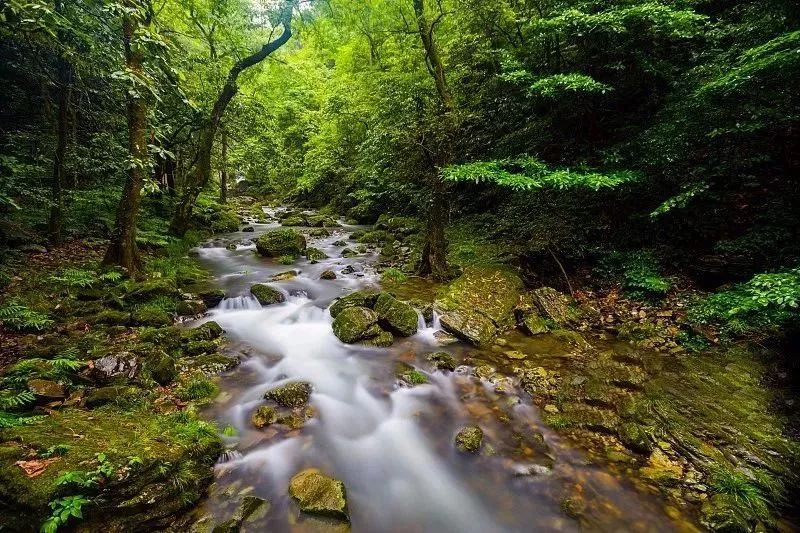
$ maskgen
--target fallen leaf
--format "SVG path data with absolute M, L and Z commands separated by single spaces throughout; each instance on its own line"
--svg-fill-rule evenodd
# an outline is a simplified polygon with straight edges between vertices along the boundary
M 38 477 L 49 465 L 58 460 L 58 458 L 50 458 L 48 459 L 38 459 L 26 461 L 18 461 L 14 463 L 21 468 L 29 478 Z

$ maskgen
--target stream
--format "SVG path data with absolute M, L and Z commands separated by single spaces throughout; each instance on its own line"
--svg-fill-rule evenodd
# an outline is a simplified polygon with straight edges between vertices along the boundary
M 637 489 L 633 483 L 594 462 L 541 423 L 539 409 L 509 380 L 501 389 L 477 378 L 470 366 L 462 365 L 453 372 L 434 371 L 424 356 L 434 351 L 448 351 L 461 363 L 475 348 L 458 342 L 441 348 L 433 334 L 437 327 L 422 320 L 416 336 L 398 340 L 388 349 L 343 344 L 333 335 L 328 307 L 334 299 L 353 290 L 380 286 L 374 251 L 344 259 L 336 242 L 347 238 L 358 226 L 335 228 L 328 237 L 308 238 L 308 245 L 321 249 L 330 257 L 313 265 L 303 257 L 290 266 L 257 255 L 250 240 L 279 227 L 278 223 L 253 224 L 255 232 L 222 235 L 199 248 L 200 261 L 213 272 L 215 284 L 229 295 L 203 319 L 219 322 L 230 340 L 230 353 L 241 356 L 243 364 L 220 380 L 221 394 L 205 415 L 235 429 L 235 436 L 225 437 L 228 450 L 215 469 L 216 480 L 200 511 L 212 525 L 230 518 L 244 495 L 256 495 L 271 502 L 269 511 L 254 523 L 246 523 L 242 531 L 344 531 L 347 526 L 301 514 L 286 492 L 291 477 L 304 468 L 315 467 L 345 483 L 352 531 L 375 532 L 610 531 L 685 531 L 686 523 L 669 517 L 660 498 Z M 266 390 L 298 379 L 313 383 L 311 403 L 315 415 L 300 429 L 272 426 L 259 431 L 250 422 L 251 413 L 261 404 Z M 481 455 L 462 454 L 453 447 L 454 435 L 466 424 L 479 424 L 484 432 L 484 449 Z M 264 282 L 286 294 L 286 302 L 263 307 L 249 294 L 249 286 Z M 395 377 L 398 363 L 411 364 L 426 375 L 430 383 L 409 387 Z M 274 275 L 294 268 L 299 275 L 282 281 L 271 281 Z M 337 273 L 336 280 L 320 280 L 320 274 L 329 268 Z M 227 247 L 230 242 L 240 242 L 234 250 Z

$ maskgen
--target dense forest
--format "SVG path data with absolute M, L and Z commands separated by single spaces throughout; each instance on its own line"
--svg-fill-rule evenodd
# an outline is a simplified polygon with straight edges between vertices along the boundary
M 0 531 L 573 531 L 792 531 L 800 525 L 796 500 L 800 459 L 798 342 L 800 326 L 800 3 L 777 0 L 5 0 L 0 12 Z

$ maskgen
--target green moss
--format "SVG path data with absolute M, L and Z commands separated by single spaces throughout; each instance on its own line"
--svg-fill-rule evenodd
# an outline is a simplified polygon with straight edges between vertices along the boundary
M 399 300 L 387 293 L 381 293 L 378 297 L 374 306 L 374 310 L 378 313 L 381 325 L 392 332 L 401 336 L 406 337 L 413 335 L 417 331 L 418 323 L 418 316 L 416 311 L 408 304 Z
M 421 372 L 415 369 L 404 372 L 399 375 L 400 379 L 412 386 L 417 385 L 427 384 L 428 380 L 427 376 Z
M 266 233 L 259 237 L 256 243 L 256 247 L 259 254 L 266 257 L 278 257 L 286 255 L 299 256 L 306 250 L 306 241 L 304 237 L 296 231 L 288 229 L 281 229 Z
M 377 325 L 379 317 L 377 313 L 367 308 L 361 307 L 349 307 L 338 313 L 332 324 L 334 334 L 343 342 L 348 343 L 352 343 L 373 338 L 380 334 L 381 328 Z
M 253 294 L 262 306 L 265 305 L 269 305 L 285 301 L 285 296 L 279 291 L 265 284 L 256 284 L 250 287 L 251 294 Z
M 330 313 L 333 318 L 335 318 L 344 310 L 351 307 L 361 307 L 370 308 L 374 307 L 378 294 L 370 291 L 356 291 L 340 298 L 335 301 L 330 308 Z
M 176 389 L 175 394 L 178 398 L 185 401 L 196 400 L 203 400 L 213 398 L 219 391 L 218 386 L 210 379 L 204 375 L 200 374 L 196 374 L 191 376 L 187 379 Z
M 462 428 L 455 437 L 455 444 L 457 449 L 462 452 L 469 453 L 475 453 L 480 450 L 483 438 L 483 432 L 480 427 L 473 425 Z
M 309 401 L 312 390 L 311 384 L 306 382 L 291 382 L 275 388 L 266 392 L 264 396 L 265 399 L 273 401 L 282 406 L 292 408 L 304 406 Z

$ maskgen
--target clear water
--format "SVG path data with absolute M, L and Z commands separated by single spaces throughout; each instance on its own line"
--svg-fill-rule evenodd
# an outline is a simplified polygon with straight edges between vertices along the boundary
M 221 381 L 222 393 L 207 415 L 238 430 L 236 437 L 226 439 L 229 450 L 216 468 L 216 482 L 201 509 L 207 527 L 230 518 L 242 496 L 252 494 L 271 501 L 270 513 L 245 531 L 312 531 L 343 530 L 338 525 L 301 515 L 286 493 L 290 477 L 306 467 L 316 467 L 346 483 L 352 531 L 366 532 L 619 531 L 671 531 L 687 529 L 686 522 L 669 519 L 657 497 L 642 492 L 600 465 L 591 465 L 582 452 L 570 446 L 541 424 L 538 410 L 510 381 L 504 394 L 495 393 L 495 386 L 477 379 L 466 365 L 453 372 L 434 371 L 424 359 L 429 352 L 441 350 L 433 335 L 439 324 L 425 325 L 413 338 L 397 340 L 391 348 L 369 348 L 341 343 L 332 333 L 328 305 L 337 297 L 355 289 L 378 285 L 374 253 L 346 259 L 340 257 L 343 247 L 333 245 L 356 228 L 345 226 L 327 238 L 309 238 L 309 245 L 322 249 L 331 258 L 312 265 L 303 258 L 290 267 L 256 255 L 252 243 L 226 249 L 227 242 L 257 238 L 261 233 L 275 229 L 277 224 L 256 224 L 256 232 L 225 235 L 199 249 L 201 261 L 215 274 L 215 284 L 229 295 L 206 319 L 218 321 L 232 341 L 231 352 L 242 355 L 243 364 Z M 308 380 L 314 386 L 311 402 L 316 415 L 300 429 L 255 429 L 250 422 L 251 412 L 262 403 L 263 392 L 290 380 Z M 484 429 L 484 450 L 493 449 L 494 454 L 464 456 L 456 451 L 452 442 L 459 428 L 474 422 Z M 265 282 L 287 294 L 286 303 L 263 307 L 248 294 L 250 285 Z M 431 383 L 409 388 L 395 378 L 398 362 L 411 364 L 426 374 Z M 572 518 L 563 510 L 565 497 L 584 504 L 580 518 Z M 457 343 L 444 348 L 462 362 L 474 349 Z M 300 272 L 294 279 L 270 283 L 272 275 L 292 269 Z M 337 280 L 319 280 L 320 273 L 329 268 L 337 272 Z M 341 274 L 347 265 L 355 265 L 357 273 Z

